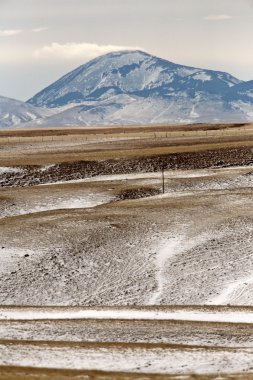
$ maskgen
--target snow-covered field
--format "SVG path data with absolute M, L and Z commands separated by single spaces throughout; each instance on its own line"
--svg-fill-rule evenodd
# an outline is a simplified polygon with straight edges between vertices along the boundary
M 59 164 L 49 163 L 29 169 L 29 165 L 17 167 L 3 164 L 0 169 L 2 176 L 22 175 L 24 186 L 11 186 L 0 189 L 0 366 L 21 366 L 163 374 L 196 374 L 253 372 L 253 310 L 252 306 L 253 288 L 253 231 L 252 166 L 219 167 L 191 170 L 165 170 L 165 193 L 161 194 L 162 184 L 161 172 L 143 172 L 102 175 L 87 178 L 78 175 L 79 165 L 64 168 L 68 174 L 75 168 L 77 176 L 69 181 L 57 176 Z M 33 170 L 43 173 L 44 185 L 26 185 L 25 178 Z
M 252 246 L 251 241 L 253 226 L 251 219 L 253 203 L 251 195 L 252 183 L 252 167 L 237 167 L 182 171 L 165 171 L 165 193 L 139 199 L 116 201 L 120 193 L 130 188 L 161 187 L 161 173 L 143 173 L 103 176 L 42 186 L 2 190 L 3 200 L 0 204 L 2 222 L 1 235 L 3 274 L 0 296 L 2 304 L 67 305 L 79 304 L 84 305 L 160 305 L 187 304 L 226 305 L 231 303 L 238 305 L 251 305 L 253 286 Z
M 47 368 L 76 369 L 169 374 L 184 374 L 233 373 L 247 371 L 252 371 L 253 347 L 252 325 L 253 321 L 253 308 L 171 307 L 151 307 L 125 308 L 110 307 L 96 308 L 57 307 L 44 308 L 0 307 L 0 365 L 22 366 Z
M 162 309 L 157 308 L 145 309 L 145 307 L 132 309 L 133 308 L 108 308 L 104 307 L 99 309 L 93 308 L 52 308 L 34 308 L 30 307 L 22 308 L 0 307 L 0 320 L 21 320 L 25 321 L 30 320 L 46 320 L 83 319 L 94 319 L 98 320 L 103 319 L 118 320 L 153 320 L 164 321 L 168 320 L 187 321 L 195 321 L 231 323 L 244 323 L 253 324 L 253 309 L 241 309 L 236 310 L 222 309 L 202 309 L 186 308 L 182 307 Z
M 43 199 L 35 200 L 34 203 L 32 202 L 21 204 L 20 207 L 12 207 L 8 209 L 2 210 L 0 214 L 0 219 L 9 216 L 25 215 L 33 213 L 42 212 L 65 209 L 90 208 L 107 203 L 113 200 L 114 198 L 102 193 L 95 194 L 91 193 L 90 194 L 86 194 L 69 197 L 63 196 L 55 197 L 51 196 L 47 199 Z
M 0 344 L 0 363 L 13 366 L 22 363 L 23 366 L 34 367 L 41 367 L 73 369 L 82 369 L 124 372 L 136 372 L 168 374 L 172 373 L 183 374 L 191 373 L 204 374 L 219 372 L 232 372 L 252 371 L 253 353 L 253 349 L 242 349 L 238 350 L 228 349 L 186 348 L 148 347 L 150 348 L 142 347 L 107 346 L 77 345 L 69 346 L 48 344 L 35 345 L 34 344 Z

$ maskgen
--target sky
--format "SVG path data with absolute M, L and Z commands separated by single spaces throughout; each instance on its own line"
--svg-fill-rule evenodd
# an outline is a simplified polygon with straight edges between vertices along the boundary
M 243 80 L 253 80 L 253 0 L 0 0 L 0 95 L 22 100 L 26 100 L 71 70 L 100 55 L 113 51 L 129 49 L 139 49 L 173 62 L 196 67 L 225 71 Z

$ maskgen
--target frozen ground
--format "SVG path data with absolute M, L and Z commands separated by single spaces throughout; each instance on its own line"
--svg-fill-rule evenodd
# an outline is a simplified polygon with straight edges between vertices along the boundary
M 140 189 L 161 189 L 161 173 L 142 173 L 127 175 L 101 176 L 79 182 L 8 189 L 2 189 L 0 194 L 1 226 L 0 234 L 1 242 L 0 253 L 4 264 L 0 284 L 0 299 L 2 304 L 47 305 L 126 305 L 221 304 L 250 305 L 253 294 L 253 258 L 252 238 L 253 230 L 252 207 L 252 167 L 238 167 L 189 171 L 165 171 L 165 194 L 141 198 L 116 201 L 121 193 L 134 189 L 137 194 Z
M 7 173 L 16 173 L 20 171 L 20 169 L 13 167 L 0 167 L 0 175 Z
M 19 366 L 21 362 L 23 367 L 98 370 L 109 371 L 160 374 L 198 374 L 252 372 L 253 348 L 253 336 L 252 332 L 253 308 L 215 307 L 117 307 L 84 308 L 70 307 L 11 307 L 6 306 L 0 308 L 0 366 Z
M 253 324 L 253 309 L 240 309 L 236 310 L 224 309 L 205 309 L 197 308 L 195 309 L 190 307 L 186 308 L 181 307 L 173 308 L 166 307 L 161 309 L 157 308 L 145 309 L 145 307 L 141 308 L 123 308 L 119 309 L 115 308 L 108 308 L 104 307 L 99 309 L 93 308 L 36 308 L 27 307 L 25 308 L 5 307 L 0 309 L 0 320 L 20 320 L 24 321 L 35 320 L 59 320 L 86 319 L 133 320 L 153 320 L 164 321 L 169 320 L 207 322 L 238 323 L 246 323 Z
M 0 366 L 23 366 L 165 374 L 241 373 L 253 371 L 253 310 L 251 306 L 253 297 L 253 229 L 252 166 L 243 167 L 191 170 L 165 171 L 165 194 L 157 194 L 157 190 L 161 190 L 161 173 L 144 173 L 111 175 L 28 187 L 4 188 L 0 190 L 0 306 Z M 157 195 L 142 196 L 153 190 Z M 40 169 L 50 171 L 50 165 Z
M 10 319 L 1 319 L 0 324 L 0 340 L 12 340 L 82 342 L 108 342 L 176 344 L 215 347 L 248 348 L 253 347 L 253 341 L 252 324 L 249 323 L 250 317 L 247 319 L 247 323 L 239 323 L 247 313 L 241 313 L 230 307 L 229 310 L 222 310 L 216 307 L 212 310 L 206 310 L 206 312 L 191 307 L 186 315 L 182 309 L 180 313 L 174 313 L 173 317 L 179 317 L 179 319 L 166 319 L 170 313 L 167 313 L 164 319 L 152 319 L 148 317 L 154 315 L 153 310 L 148 310 L 145 314 L 145 319 L 130 319 L 133 315 L 130 311 L 128 319 L 121 318 L 122 312 L 118 314 L 116 309 L 116 314 L 120 319 L 114 318 L 99 318 L 99 314 L 93 312 L 92 316 L 97 318 L 73 318 L 73 314 L 72 310 L 66 310 L 62 319 L 62 313 L 52 313 L 52 310 L 45 310 L 44 315 L 45 319 L 38 318 L 34 319 L 24 319 L 25 311 L 19 308 L 18 312 L 13 311 Z M 212 322 L 184 320 L 180 320 L 180 316 L 188 319 L 190 313 L 193 314 L 195 319 L 201 316 L 206 320 L 210 319 L 210 315 L 214 319 L 231 319 L 238 322 Z M 38 317 L 37 311 L 33 315 L 28 310 L 29 316 Z M 114 314 L 115 309 L 111 311 L 110 316 Z M 56 315 L 60 316 L 60 319 L 56 319 Z M 218 316 L 213 317 L 216 311 Z M 82 316 L 88 315 L 83 312 Z M 23 319 L 12 319 L 18 317 Z M 138 316 L 143 316 L 140 312 Z M 65 318 L 69 314 L 69 318 Z
M 11 207 L 5 207 L 1 210 L 0 214 L 0 218 L 20 215 L 24 215 L 33 213 L 42 212 L 53 210 L 67 209 L 90 208 L 107 203 L 113 200 L 113 198 L 106 194 L 100 193 L 95 194 L 93 193 L 84 193 L 80 194 L 76 194 L 72 196 L 65 195 L 63 194 L 59 196 L 49 195 L 46 197 L 34 199 L 35 200 L 30 199 L 29 202 L 21 202 L 17 205 L 12 203 Z
M 136 372 L 168 374 L 173 373 L 181 374 L 194 373 L 236 372 L 249 371 L 253 369 L 252 365 L 253 359 L 253 349 L 243 349 L 237 350 L 221 348 L 215 349 L 187 347 L 172 348 L 164 346 L 157 347 L 127 346 L 120 344 L 116 346 L 83 344 L 78 345 L 44 344 L 20 344 L 7 343 L 5 344 L 0 344 L 0 361 L 6 365 L 19 365 L 21 362 L 23 366 L 74 369 L 78 369 L 131 372 Z

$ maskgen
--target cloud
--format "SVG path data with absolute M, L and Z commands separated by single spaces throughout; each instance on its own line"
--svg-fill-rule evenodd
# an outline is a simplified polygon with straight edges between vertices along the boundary
M 213 21 L 221 21 L 233 19 L 234 17 L 230 15 L 226 14 L 212 14 L 214 15 L 209 15 L 205 17 L 204 16 L 204 20 Z
M 48 27 L 40 27 L 32 29 L 33 32 L 36 33 L 42 32 L 48 30 Z
M 126 50 L 132 50 L 141 49 L 138 47 L 132 47 L 112 45 L 100 45 L 93 43 L 77 43 L 73 42 L 61 44 L 54 42 L 34 51 L 34 56 L 37 58 L 50 59 L 54 58 L 75 59 L 83 58 L 81 59 L 91 59 L 96 57 L 113 51 Z
M 0 30 L 0 37 L 5 37 L 17 35 L 21 33 L 23 31 L 19 30 Z

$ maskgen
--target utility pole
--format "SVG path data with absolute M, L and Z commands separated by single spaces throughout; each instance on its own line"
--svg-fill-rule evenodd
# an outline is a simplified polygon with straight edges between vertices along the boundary
M 163 195 L 165 191 L 164 178 L 164 166 L 162 166 L 162 191 Z

